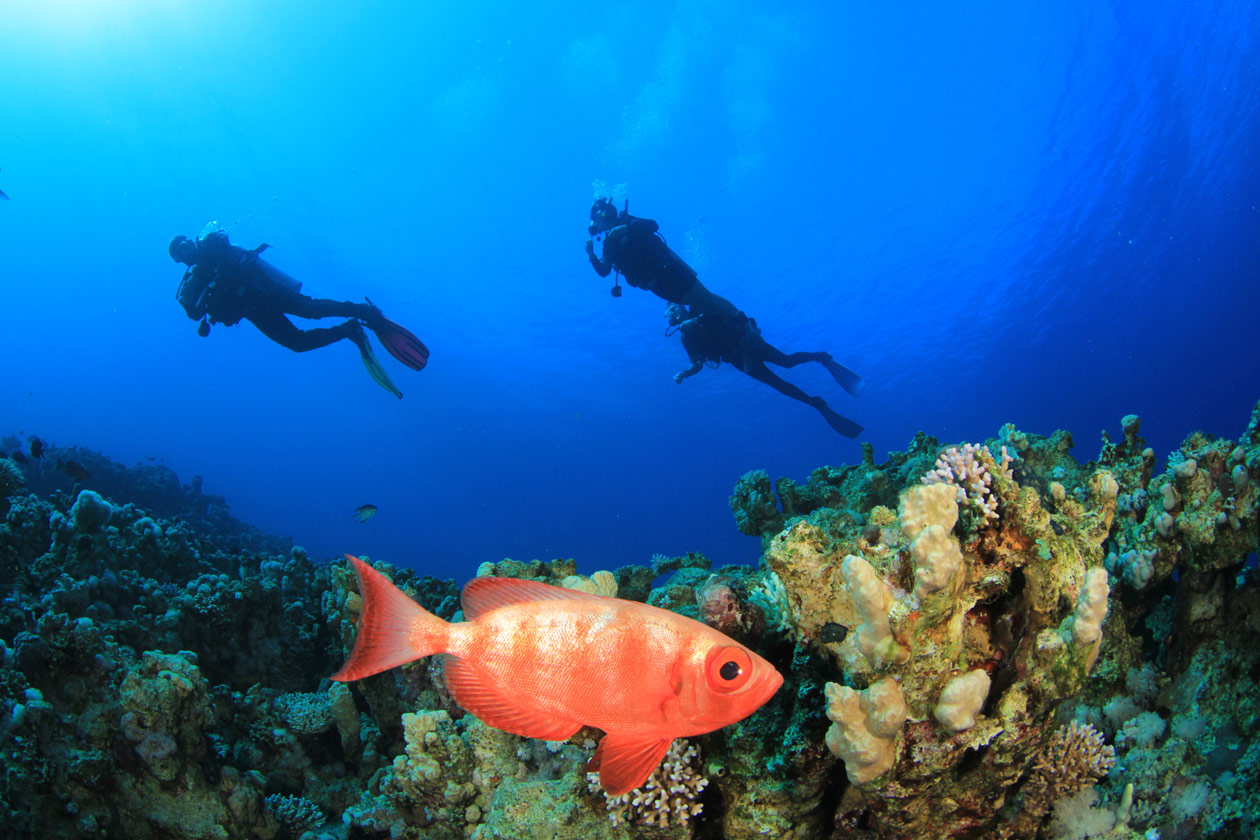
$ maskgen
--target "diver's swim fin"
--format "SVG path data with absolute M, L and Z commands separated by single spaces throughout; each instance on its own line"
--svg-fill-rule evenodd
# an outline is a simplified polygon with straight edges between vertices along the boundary
M 417 371 L 423 370 L 427 363 L 430 351 L 412 332 L 382 315 L 371 320 L 378 322 L 369 325 L 387 351 L 403 364 Z
M 853 371 L 835 361 L 828 355 L 823 364 L 838 384 L 854 397 L 860 396 L 866 385 L 862 377 Z
M 400 399 L 403 397 L 402 393 L 395 385 L 377 359 L 366 336 L 361 331 L 357 331 L 352 337 L 360 352 L 363 363 L 369 374 L 377 383 Z
M 863 426 L 837 413 L 820 400 L 815 406 L 832 428 L 841 435 L 850 438 L 857 438 L 864 430 Z

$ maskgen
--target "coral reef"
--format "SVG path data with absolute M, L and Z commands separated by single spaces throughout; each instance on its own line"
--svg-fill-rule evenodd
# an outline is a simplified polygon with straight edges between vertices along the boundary
M 608 796 L 600 786 L 598 773 L 587 773 L 588 789 L 594 793 L 604 793 L 611 824 L 616 827 L 624 822 L 666 828 L 672 825 L 684 825 L 704 810 L 698 798 L 708 783 L 708 779 L 701 775 L 694 764 L 698 754 L 696 747 L 689 744 L 682 738 L 672 743 L 663 761 L 641 788 L 616 796 Z
M 8 458 L 0 458 L 0 500 L 6 500 L 26 485 L 26 479 L 18 463 Z
M 1138 435 L 1139 418 L 1123 418 L 1124 442 L 1105 441 L 1098 461 L 1081 464 L 1071 457 L 1072 437 L 1063 431 L 1046 438 L 1005 426 L 994 441 L 939 448 L 933 439 L 919 435 L 908 452 L 842 475 L 829 503 L 792 517 L 785 501 L 802 495 L 777 483 L 782 510 L 749 507 L 749 487 L 769 488 L 769 479 L 754 474 L 738 488 L 731 506 L 744 511 L 738 522 L 763 524 L 763 564 L 783 582 L 797 643 L 832 663 L 825 710 L 832 723 L 826 743 L 845 763 L 851 787 L 840 800 L 834 826 L 884 837 L 1070 836 L 1074 814 L 1119 836 L 1138 829 L 1170 836 L 1249 836 L 1255 825 L 1235 772 L 1257 781 L 1246 759 L 1260 720 L 1246 694 L 1259 665 L 1254 654 L 1226 656 L 1221 639 L 1257 629 L 1245 606 L 1255 602 L 1256 485 L 1251 478 L 1260 462 L 1259 406 L 1237 442 L 1192 434 L 1158 474 L 1155 456 Z M 1185 735 L 1205 730 L 1233 745 L 1224 764 L 1208 770 Z M 901 486 L 898 506 L 867 505 L 875 472 L 881 490 Z M 1127 671 L 1146 675 L 1126 695 L 1116 679 Z M 1181 735 L 1165 733 L 1164 720 L 1184 713 Z M 933 486 L 949 488 L 949 499 L 929 493 Z
M 324 562 L 229 517 L 226 503 L 152 465 L 130 470 L 82 449 L 53 449 L 40 461 L 1 460 L 0 586 L 0 833 L 13 838 L 252 838 L 277 840 L 653 838 L 831 840 L 846 838 L 1238 838 L 1260 832 L 1260 576 L 1254 555 L 1260 542 L 1260 409 L 1236 440 L 1193 433 L 1163 463 L 1140 436 L 1141 419 L 1127 415 L 1093 461 L 1076 461 L 1067 431 L 1044 436 L 1006 425 L 987 441 L 944 445 L 924 433 L 879 464 L 868 445 L 857 465 L 817 468 L 803 485 L 758 471 L 741 479 L 731 500 L 738 529 L 762 541 L 760 564 L 714 568 L 703 555 L 658 556 L 643 564 L 581 574 L 574 559 L 486 562 L 477 573 L 528 578 L 661 606 L 709 623 L 769 658 L 786 683 L 759 712 L 735 725 L 677 744 L 645 788 L 609 800 L 584 771 L 600 733 L 586 728 L 565 742 L 532 741 L 490 728 L 452 702 L 436 662 L 422 660 L 346 686 L 326 679 L 352 643 L 361 604 L 354 575 L 343 561 Z M 433 613 L 452 620 L 460 610 L 456 585 L 374 560 L 372 564 Z M 53 469 L 53 455 L 78 469 Z

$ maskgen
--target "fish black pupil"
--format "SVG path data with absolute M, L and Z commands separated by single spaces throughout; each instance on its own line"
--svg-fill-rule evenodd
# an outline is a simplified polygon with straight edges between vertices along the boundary
M 727 661 L 720 667 L 719 672 L 722 679 L 728 681 L 733 680 L 741 674 L 742 670 L 736 662 L 732 661 Z

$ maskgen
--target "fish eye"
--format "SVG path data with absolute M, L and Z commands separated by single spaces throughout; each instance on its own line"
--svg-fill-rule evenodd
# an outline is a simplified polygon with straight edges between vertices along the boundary
M 715 646 L 708 654 L 705 668 L 708 684 L 714 690 L 721 693 L 730 693 L 740 690 L 748 684 L 752 675 L 752 659 L 748 652 L 741 647 L 733 645 Z

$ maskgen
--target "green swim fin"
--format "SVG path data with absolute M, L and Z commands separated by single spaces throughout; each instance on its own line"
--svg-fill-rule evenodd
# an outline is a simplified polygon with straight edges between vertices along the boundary
M 369 374 L 379 385 L 400 399 L 404 395 L 395 385 L 377 359 L 365 334 L 360 331 L 352 339 L 359 349 L 363 363 Z

